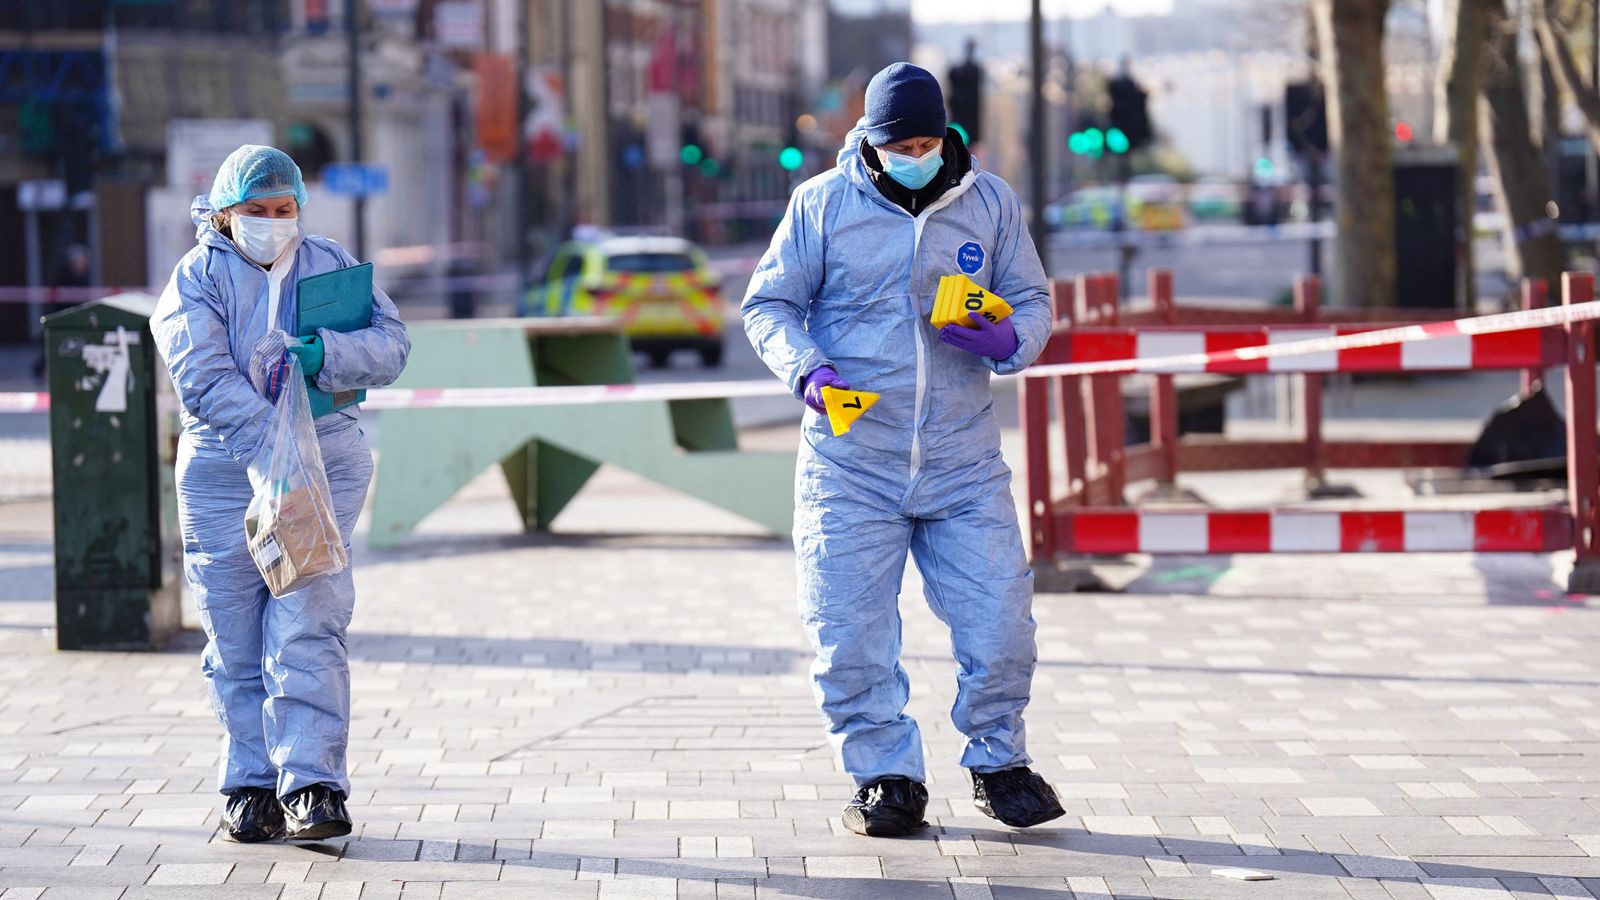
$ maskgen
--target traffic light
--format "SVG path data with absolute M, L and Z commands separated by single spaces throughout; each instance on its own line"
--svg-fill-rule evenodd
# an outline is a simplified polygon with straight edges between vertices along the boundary
M 1129 152 L 1131 144 L 1127 136 L 1120 129 L 1113 127 L 1106 132 L 1105 139 L 1106 148 L 1114 154 L 1124 154 Z
M 804 162 L 804 154 L 799 148 L 791 145 L 783 148 L 779 154 L 779 165 L 786 171 L 794 171 L 800 168 Z
M 1113 152 L 1131 152 L 1149 144 L 1153 137 L 1146 104 L 1147 94 L 1131 76 L 1120 75 L 1110 80 L 1107 87 L 1110 98 L 1109 120 L 1112 129 L 1121 132 L 1127 143 L 1126 151 L 1118 151 L 1113 148 Z
M 1098 158 L 1102 156 L 1107 146 L 1107 134 L 1097 127 L 1091 126 L 1069 135 L 1068 144 L 1069 151 L 1074 154 Z
M 1394 130 L 1395 138 L 1402 143 L 1408 143 L 1414 138 L 1414 132 L 1411 126 L 1406 122 L 1402 120 L 1397 123 Z
M 1320 84 L 1315 82 L 1305 81 L 1286 85 L 1284 94 L 1286 135 L 1291 149 L 1302 158 L 1314 152 L 1325 154 L 1329 148 L 1324 96 Z
M 969 145 L 978 143 L 981 139 L 981 127 L 983 69 L 973 56 L 973 46 L 969 43 L 967 60 L 949 70 L 948 80 L 950 84 L 949 108 L 952 126 L 956 128 Z
M 679 128 L 680 132 L 680 146 L 679 159 L 684 166 L 691 167 L 699 166 L 707 158 L 698 122 L 691 120 L 681 121 Z

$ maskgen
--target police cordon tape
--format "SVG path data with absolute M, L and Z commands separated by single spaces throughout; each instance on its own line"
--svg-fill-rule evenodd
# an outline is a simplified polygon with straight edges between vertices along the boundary
M 1268 372 L 1341 371 L 1341 360 L 1336 356 L 1330 361 L 1326 355 L 1340 352 L 1436 340 L 1538 329 L 1600 318 L 1600 300 L 1585 303 L 1515 311 L 1446 321 L 1391 327 L 1334 336 L 1271 343 L 1263 328 L 1263 343 L 1214 351 L 1034 366 L 1022 373 L 1025 378 L 1125 373 L 1170 374 L 1200 371 L 1251 371 L 1255 363 L 1323 356 L 1312 365 L 1285 366 Z M 1329 327 L 1308 324 L 1278 328 L 1280 332 L 1332 331 Z M 1470 353 L 1466 363 L 1440 367 L 1457 369 L 1470 367 Z
M 1585 303 L 1508 312 L 1440 322 L 1399 326 L 1336 336 L 1286 341 L 1205 352 L 1034 366 L 1014 377 L 1031 378 L 1117 374 L 1170 374 L 1200 371 L 1240 371 L 1267 374 L 1339 371 L 1339 361 L 1326 356 L 1343 351 L 1551 327 L 1600 318 L 1600 300 Z M 508 388 L 456 388 L 372 389 L 363 405 L 367 409 L 488 408 L 586 405 L 655 401 L 725 399 L 791 395 L 786 385 L 770 379 L 746 381 L 714 381 L 686 383 L 591 385 Z M 49 409 L 49 395 L 35 392 L 0 393 L 0 413 L 41 412 Z M 1262 361 L 1293 360 L 1312 363 L 1263 371 L 1251 368 Z M 1319 329 L 1307 324 L 1283 329 L 1293 333 Z M 1470 364 L 1443 368 L 1468 368 Z M 1269 340 L 1263 328 L 1262 341 Z

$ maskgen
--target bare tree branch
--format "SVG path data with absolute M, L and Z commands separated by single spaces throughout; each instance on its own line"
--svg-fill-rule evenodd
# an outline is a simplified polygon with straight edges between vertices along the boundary
M 1596 152 L 1600 152 L 1600 92 L 1587 82 L 1572 55 L 1568 43 L 1568 27 L 1559 17 L 1549 0 L 1533 0 L 1533 23 L 1541 52 L 1554 72 L 1561 89 L 1573 99 L 1582 114 L 1585 135 Z

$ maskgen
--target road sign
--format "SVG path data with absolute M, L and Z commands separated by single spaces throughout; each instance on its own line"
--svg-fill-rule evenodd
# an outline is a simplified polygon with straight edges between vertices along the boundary
M 484 17 L 483 8 L 479 0 L 442 0 L 434 8 L 434 37 L 444 49 L 474 51 L 482 49 L 484 38 Z
M 331 193 L 349 196 L 370 196 L 387 192 L 389 181 L 386 167 L 376 164 L 352 163 L 333 163 L 323 167 L 322 174 L 324 185 Z
M 30 180 L 20 182 L 17 191 L 17 205 L 21 210 L 29 212 L 64 209 L 67 204 L 67 190 L 65 181 L 56 179 Z
M 191 196 L 210 191 L 217 170 L 230 154 L 244 144 L 270 145 L 274 144 L 274 127 L 271 121 L 263 119 L 172 119 L 167 124 L 167 184 Z

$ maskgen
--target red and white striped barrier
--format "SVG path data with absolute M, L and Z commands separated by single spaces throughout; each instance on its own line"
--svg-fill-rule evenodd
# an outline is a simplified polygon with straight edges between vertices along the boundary
M 769 379 L 757 381 L 716 381 L 693 383 L 593 385 L 516 388 L 385 389 L 370 391 L 362 407 L 374 409 L 479 408 L 585 405 L 672 400 L 727 399 L 747 397 L 790 396 L 785 384 Z
M 693 383 L 591 385 L 521 388 L 372 389 L 362 404 L 362 408 L 380 410 L 448 408 L 499 408 L 586 405 L 659 401 L 789 396 L 787 387 L 773 379 L 755 381 L 714 381 Z M 41 392 L 0 393 L 0 413 L 46 412 L 50 405 L 49 395 Z
M 0 286 L 0 303 L 39 303 L 45 305 L 74 305 L 119 294 L 134 292 L 141 293 L 150 290 L 144 287 L 93 286 L 87 287 L 46 287 Z
M 1600 301 L 1433 323 L 1355 332 L 1332 327 L 1270 327 L 1209 334 L 1183 330 L 1090 328 L 1067 334 L 1074 356 L 1085 355 L 1083 361 L 1031 367 L 1021 374 L 1024 378 L 1143 372 L 1171 373 L 1201 371 L 1271 373 L 1389 370 L 1396 364 L 1408 369 L 1425 370 L 1535 366 L 1548 363 L 1546 343 L 1537 329 L 1600 318 Z M 501 388 L 372 389 L 363 405 L 370 409 L 475 408 L 584 405 L 652 401 L 788 396 L 788 386 L 771 379 L 740 381 Z M 29 393 L 0 394 L 0 412 L 33 412 L 49 407 L 46 395 Z
M 1026 378 L 1143 372 L 1163 374 L 1206 371 L 1235 373 L 1369 371 L 1391 370 L 1397 366 L 1417 370 L 1452 370 L 1497 364 L 1510 368 L 1539 364 L 1545 352 L 1535 329 L 1600 318 L 1600 301 L 1495 314 L 1449 321 L 1358 331 L 1327 327 L 1272 327 L 1211 334 L 1164 329 L 1085 329 L 1084 333 L 1067 332 L 1075 362 L 1031 367 L 1022 374 Z
M 1559 508 L 1413 512 L 1383 511 L 1328 512 L 1289 510 L 1237 511 L 1161 511 L 1096 509 L 1062 514 L 1072 551 L 1087 554 L 1165 554 L 1423 552 L 1550 552 L 1571 546 L 1570 518 Z
M 20 413 L 43 412 L 48 411 L 50 405 L 48 393 L 39 392 L 0 392 L 0 413 Z

